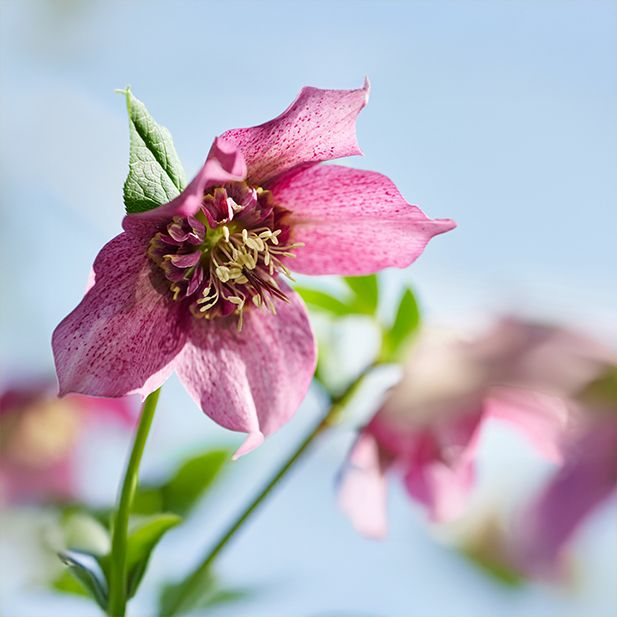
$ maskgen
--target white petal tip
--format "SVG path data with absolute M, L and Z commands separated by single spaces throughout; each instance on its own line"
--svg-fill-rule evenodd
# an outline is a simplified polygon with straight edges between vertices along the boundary
M 365 91 L 365 104 L 369 103 L 368 102 L 371 89 L 371 85 L 368 76 L 365 76 L 362 89 Z
M 245 440 L 232 457 L 232 460 L 236 460 L 252 451 L 261 445 L 264 441 L 264 436 L 261 432 L 257 431 L 248 434 Z

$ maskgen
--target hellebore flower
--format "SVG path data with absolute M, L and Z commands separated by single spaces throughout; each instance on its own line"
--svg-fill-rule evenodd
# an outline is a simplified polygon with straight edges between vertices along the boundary
M 617 492 L 617 372 L 613 371 L 612 399 L 605 405 L 588 405 L 588 401 L 580 401 L 575 429 L 568 434 L 564 447 L 564 462 L 536 497 L 517 515 L 510 551 L 521 570 L 532 575 L 550 578 L 559 577 L 562 573 L 562 565 L 567 546 L 580 527 L 596 508 Z
M 114 397 L 136 392 L 145 396 L 160 386 L 174 370 L 206 414 L 226 428 L 249 433 L 237 456 L 253 449 L 294 414 L 309 387 L 315 364 L 315 342 L 301 299 L 280 279 L 293 271 L 311 274 L 368 274 L 390 266 L 405 267 L 417 258 L 431 237 L 455 227 L 450 220 L 432 220 L 404 200 L 392 182 L 378 173 L 317 163 L 360 153 L 355 136 L 355 119 L 367 102 L 368 86 L 348 91 L 304 88 L 288 109 L 275 119 L 252 128 L 230 130 L 215 140 L 202 170 L 176 199 L 147 212 L 125 216 L 124 231 L 101 250 L 94 264 L 95 282 L 77 308 L 57 327 L 52 340 L 61 393 L 75 392 Z
M 568 397 L 601 372 L 608 356 L 604 350 L 581 336 L 555 328 L 529 324 L 513 320 L 505 320 L 487 334 L 473 341 L 425 335 L 413 348 L 400 383 L 391 390 L 381 408 L 362 431 L 350 454 L 342 475 L 339 497 L 340 506 L 358 530 L 368 536 L 381 537 L 386 533 L 386 471 L 393 470 L 401 471 L 408 494 L 426 508 L 433 521 L 451 520 L 463 513 L 475 480 L 475 455 L 481 431 L 487 420 L 494 419 L 505 421 L 522 432 L 541 454 L 554 461 L 560 461 L 562 440 L 570 418 Z
M 53 380 L 35 380 L 28 383 L 10 384 L 0 394 L 0 504 L 40 503 L 50 499 L 66 499 L 74 496 L 76 464 L 75 457 L 77 444 L 84 430 L 97 423 L 112 420 L 125 424 L 132 424 L 135 416 L 133 407 L 127 399 L 99 399 L 78 395 L 72 395 L 60 400 L 54 395 L 55 385 Z

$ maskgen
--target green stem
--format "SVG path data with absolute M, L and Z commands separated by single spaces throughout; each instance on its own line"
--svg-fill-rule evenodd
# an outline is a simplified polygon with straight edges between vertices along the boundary
M 339 395 L 333 398 L 330 408 L 293 452 L 282 464 L 271 478 L 247 506 L 222 534 L 214 546 L 192 573 L 174 589 L 174 595 L 162 612 L 162 617 L 171 617 L 183 609 L 188 610 L 199 597 L 200 591 L 206 583 L 210 568 L 218 556 L 272 491 L 295 465 L 319 434 L 337 422 L 340 413 L 361 384 L 368 373 L 375 365 L 371 365 Z
M 126 469 L 113 523 L 111 554 L 109 570 L 109 594 L 108 613 L 109 617 L 124 617 L 127 603 L 126 591 L 127 565 L 127 544 L 129 517 L 138 482 L 139 467 L 156 408 L 160 392 L 160 388 L 150 394 L 145 400 L 143 404 L 128 463 Z

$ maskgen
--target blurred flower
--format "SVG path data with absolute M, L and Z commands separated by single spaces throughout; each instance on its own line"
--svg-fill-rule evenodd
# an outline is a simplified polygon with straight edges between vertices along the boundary
M 340 505 L 358 530 L 369 536 L 380 537 L 386 533 L 386 488 L 384 474 L 391 470 L 401 471 L 409 495 L 424 506 L 434 521 L 446 521 L 459 516 L 465 508 L 475 481 L 475 455 L 481 431 L 488 419 L 503 420 L 523 433 L 541 454 L 554 461 L 561 461 L 564 437 L 574 421 L 572 396 L 601 373 L 614 358 L 599 345 L 573 332 L 505 319 L 485 335 L 469 340 L 425 334 L 413 348 L 400 383 L 389 393 L 382 407 L 363 430 L 351 452 L 343 473 L 339 496 Z
M 116 421 L 127 425 L 133 422 L 132 404 L 126 399 L 99 399 L 78 395 L 72 395 L 60 400 L 54 395 L 55 385 L 53 380 L 41 380 L 12 384 L 0 392 L 0 504 L 30 503 L 73 498 L 76 488 L 76 447 L 85 429 L 97 422 Z
M 579 405 L 578 422 L 574 430 L 570 432 L 564 445 L 564 463 L 530 504 L 519 513 L 516 520 L 510 550 L 516 563 L 527 573 L 543 577 L 553 578 L 561 576 L 566 547 L 584 521 L 596 508 L 617 491 L 617 369 L 591 384 L 577 399 Z M 596 394 L 596 386 L 609 381 L 613 383 L 611 396 L 598 398 Z
M 473 564 L 496 581 L 502 584 L 510 586 L 517 586 L 523 584 L 526 578 L 515 563 L 511 552 L 507 527 L 498 509 L 491 508 L 475 513 L 474 517 L 467 519 L 462 528 L 454 531 L 454 537 L 449 540 L 455 548 Z
M 310 384 L 315 364 L 315 342 L 304 307 L 298 296 L 279 277 L 290 276 L 291 259 L 297 272 L 312 274 L 368 274 L 390 266 L 405 267 L 418 257 L 431 237 L 455 227 L 451 220 L 432 220 L 404 200 L 391 181 L 378 173 L 316 163 L 359 153 L 354 122 L 367 100 L 368 86 L 355 90 L 323 90 L 307 87 L 282 115 L 257 127 L 228 131 L 215 141 L 201 171 L 178 198 L 153 210 L 124 217 L 124 232 L 104 246 L 94 264 L 95 283 L 78 307 L 55 329 L 53 344 L 61 391 L 119 397 L 136 391 L 145 396 L 160 386 L 174 370 L 207 415 L 226 428 L 250 433 L 237 456 L 257 446 L 295 413 Z M 276 314 L 274 319 L 259 309 Z

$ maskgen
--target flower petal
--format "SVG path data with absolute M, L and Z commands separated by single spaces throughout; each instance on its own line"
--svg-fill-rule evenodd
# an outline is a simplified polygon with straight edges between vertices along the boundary
M 294 102 L 277 118 L 255 127 L 229 130 L 222 135 L 224 139 L 236 145 L 242 152 L 247 162 L 249 181 L 254 184 L 263 185 L 280 174 L 302 164 L 312 163 L 360 154 L 355 129 L 356 118 L 367 102 L 369 90 L 368 79 L 362 88 L 354 90 L 327 90 L 310 87 L 303 88 Z
M 571 415 L 564 399 L 538 392 L 512 388 L 498 388 L 491 391 L 491 395 L 485 403 L 485 413 L 489 417 L 504 421 L 508 423 L 523 433 L 540 454 L 549 460 L 558 463 L 562 461 L 562 441 Z
M 246 176 L 247 170 L 245 161 L 239 149 L 232 144 L 220 138 L 215 138 L 205 163 L 199 172 L 183 192 L 171 201 L 149 211 L 126 215 L 124 224 L 125 230 L 132 220 L 144 220 L 169 221 L 175 216 L 193 216 L 201 206 L 204 193 L 208 187 L 243 180 Z
M 242 330 L 238 332 L 235 318 L 209 320 L 193 319 L 189 322 L 186 345 L 178 360 L 176 370 L 184 385 L 206 414 L 219 424 L 231 430 L 249 432 L 249 439 L 237 454 L 242 454 L 260 444 L 260 435 L 270 435 L 290 419 L 299 406 L 307 391 L 312 378 L 316 359 L 315 342 L 304 306 L 298 296 L 290 290 L 286 290 L 290 303 L 276 301 L 276 316 L 251 306 L 245 313 Z
M 438 522 L 450 521 L 462 515 L 468 503 L 470 494 L 475 484 L 475 457 L 480 434 L 483 426 L 484 418 L 480 411 L 467 414 L 456 415 L 418 433 L 415 449 L 408 460 L 404 481 L 409 494 L 426 507 L 431 520 Z
M 415 466 L 409 469 L 404 479 L 406 487 L 410 495 L 426 507 L 430 520 L 438 523 L 451 521 L 461 516 L 466 509 L 471 491 L 475 483 L 475 462 L 469 459 L 465 459 L 453 467 L 438 460 L 419 466 Z
M 172 371 L 174 360 L 182 347 L 184 339 L 178 316 L 178 305 L 171 302 L 153 287 L 149 260 L 146 253 L 148 239 L 123 232 L 105 245 L 94 262 L 95 282 L 76 309 L 65 318 L 54 331 L 52 342 L 61 395 L 72 392 L 97 396 L 118 397 L 138 392 L 143 398 L 161 385 Z
M 542 575 L 553 575 L 559 568 L 559 558 L 565 546 L 582 522 L 600 503 L 617 490 L 617 422 L 614 417 L 607 417 L 584 430 L 574 442 L 563 466 L 549 483 L 547 487 L 522 515 L 517 523 L 521 526 L 516 533 L 517 542 L 514 551 L 526 571 Z
M 336 165 L 315 166 L 284 176 L 271 187 L 274 197 L 282 206 L 291 211 L 290 220 L 295 240 L 306 245 L 296 251 L 296 258 L 291 266 L 294 271 L 309 274 L 326 274 L 357 275 L 373 273 L 387 267 L 406 267 L 416 259 L 433 236 L 453 229 L 457 225 L 449 219 L 431 220 L 417 207 L 407 203 L 390 180 L 379 173 L 354 169 Z
M 356 441 L 342 470 L 338 492 L 338 504 L 341 509 L 350 519 L 355 529 L 366 537 L 377 539 L 383 539 L 387 533 L 387 515 L 386 511 L 387 487 L 383 467 L 380 460 L 379 449 L 377 442 L 371 434 L 364 432 Z

